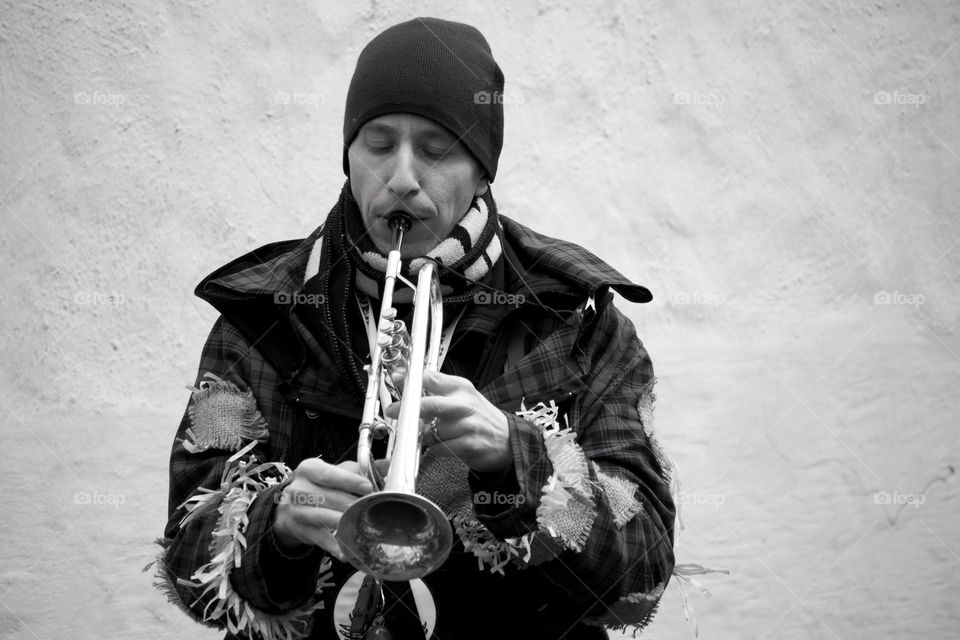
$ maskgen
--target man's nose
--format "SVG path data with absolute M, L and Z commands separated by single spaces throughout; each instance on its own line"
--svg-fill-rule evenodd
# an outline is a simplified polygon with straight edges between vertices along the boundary
M 417 160 L 410 145 L 400 145 L 397 149 L 392 163 L 386 186 L 395 197 L 400 198 L 416 194 L 420 188 L 419 183 L 420 175 Z

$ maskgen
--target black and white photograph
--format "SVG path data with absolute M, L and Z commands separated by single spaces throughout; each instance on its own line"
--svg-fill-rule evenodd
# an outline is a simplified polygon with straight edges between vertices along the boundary
M 5 463 L 0 504 L 0 638 L 12 640 L 490 640 L 854 640 L 946 640 L 960 636 L 960 88 L 960 3 L 527 0 L 521 2 L 184 0 L 0 1 L 0 257 L 1 443 Z

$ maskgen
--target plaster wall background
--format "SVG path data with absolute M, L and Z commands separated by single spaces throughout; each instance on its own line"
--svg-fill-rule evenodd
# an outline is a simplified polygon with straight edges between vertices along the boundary
M 142 572 L 165 520 L 167 455 L 214 311 L 192 296 L 193 285 L 217 266 L 266 242 L 304 236 L 320 223 L 339 192 L 342 106 L 353 65 L 362 46 L 384 27 L 422 14 L 470 22 L 484 31 L 506 76 L 506 145 L 494 191 L 503 212 L 543 232 L 579 242 L 655 293 L 654 303 L 625 307 L 654 359 L 659 381 L 656 432 L 680 470 L 684 523 L 677 558 L 732 571 L 703 578 L 714 597 L 692 594 L 702 638 L 954 638 L 960 619 L 960 493 L 955 479 L 958 451 L 960 172 L 960 4 L 947 2 L 573 2 L 557 0 L 508 4 L 398 0 L 364 3 L 170 2 L 0 1 L 0 330 L 0 430 L 5 486 L 0 499 L 0 638 L 215 638 L 163 600 Z M 693 638 L 673 583 L 647 635 L 667 639 Z

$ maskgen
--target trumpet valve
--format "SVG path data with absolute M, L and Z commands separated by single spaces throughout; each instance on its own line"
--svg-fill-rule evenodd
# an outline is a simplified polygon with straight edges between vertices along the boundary
M 402 369 L 406 367 L 410 351 L 410 337 L 405 325 L 402 321 L 394 321 L 385 330 L 382 326 L 377 338 L 378 344 L 382 350 L 381 359 L 385 367 L 392 370 Z
M 371 431 L 374 438 L 380 440 L 386 438 L 391 432 L 391 428 L 384 420 L 375 420 L 371 426 Z

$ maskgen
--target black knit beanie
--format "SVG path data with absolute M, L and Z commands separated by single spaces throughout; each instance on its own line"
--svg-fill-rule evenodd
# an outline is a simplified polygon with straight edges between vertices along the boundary
M 503 139 L 503 116 L 502 97 L 504 78 L 483 35 L 475 28 L 465 24 L 432 18 L 417 18 L 388 28 L 375 37 L 361 52 L 348 92 L 345 111 L 343 169 L 349 177 L 347 149 L 364 123 L 381 115 L 400 112 L 423 116 L 443 126 L 461 141 L 484 169 L 491 183 L 495 176 Z

